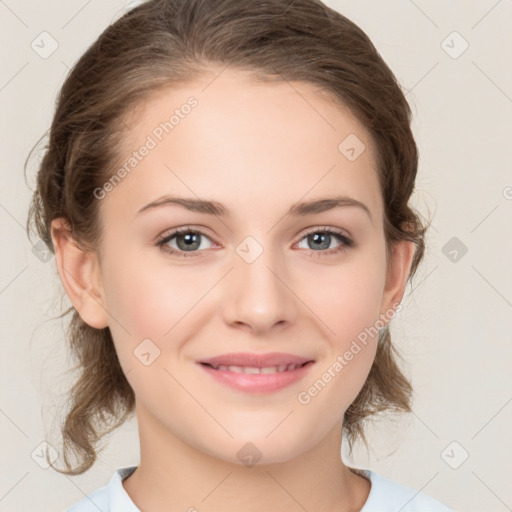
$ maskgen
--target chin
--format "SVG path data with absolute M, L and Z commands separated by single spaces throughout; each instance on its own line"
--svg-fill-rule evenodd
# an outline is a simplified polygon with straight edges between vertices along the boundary
M 289 436 L 280 435 L 275 432 L 268 437 L 268 429 L 258 435 L 234 435 L 234 439 L 224 442 L 215 443 L 215 449 L 212 450 L 212 446 L 204 447 L 205 451 L 212 456 L 231 464 L 248 467 L 284 463 L 292 460 L 310 448 L 311 438 L 292 438 Z

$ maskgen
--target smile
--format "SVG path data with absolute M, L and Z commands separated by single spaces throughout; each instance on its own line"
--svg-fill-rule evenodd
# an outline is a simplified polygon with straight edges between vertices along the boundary
M 228 366 L 226 365 L 220 365 L 214 366 L 207 363 L 202 363 L 208 365 L 215 370 L 235 372 L 235 373 L 254 374 L 272 374 L 284 372 L 288 371 L 292 371 L 305 365 L 309 363 L 308 362 L 301 364 L 294 364 L 274 366 L 262 367 L 237 366 L 233 365 Z
M 251 393 L 268 393 L 280 390 L 297 382 L 304 378 L 315 361 L 309 358 L 291 354 L 279 353 L 258 354 L 244 353 L 232 353 L 198 361 L 199 366 L 216 382 L 236 390 Z

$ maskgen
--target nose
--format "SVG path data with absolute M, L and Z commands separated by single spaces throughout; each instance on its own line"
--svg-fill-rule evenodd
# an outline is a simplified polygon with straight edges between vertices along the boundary
M 229 325 L 252 331 L 256 334 L 262 334 L 279 327 L 283 327 L 294 322 L 297 314 L 297 301 L 289 283 L 290 279 L 282 258 L 266 248 L 255 261 L 249 262 L 235 253 L 235 265 L 225 284 L 224 320 Z

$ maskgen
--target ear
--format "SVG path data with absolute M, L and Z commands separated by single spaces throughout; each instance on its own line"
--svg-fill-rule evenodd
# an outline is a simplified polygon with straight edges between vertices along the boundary
M 66 219 L 61 217 L 52 221 L 51 226 L 51 235 L 55 251 L 57 266 L 61 281 L 70 300 L 84 322 L 94 328 L 101 329 L 108 326 L 108 316 L 104 302 L 101 277 L 101 271 L 96 253 L 82 249 L 77 244 L 73 238 L 69 224 Z
M 414 243 L 406 240 L 402 240 L 393 244 L 392 252 L 388 266 L 385 286 L 381 304 L 381 316 L 388 318 L 390 309 L 395 310 L 403 298 L 407 282 L 416 248 Z

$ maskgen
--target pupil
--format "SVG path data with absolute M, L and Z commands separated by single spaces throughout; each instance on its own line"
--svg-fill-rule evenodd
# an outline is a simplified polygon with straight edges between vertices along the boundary
M 177 237 L 177 242 L 180 249 L 183 249 L 188 250 L 192 248 L 198 248 L 200 244 L 198 242 L 198 235 L 194 233 L 188 233 Z M 180 244 L 180 240 L 184 240 L 184 244 Z M 198 246 L 194 247 L 194 245 L 195 244 Z
M 310 240 L 316 244 L 320 243 L 320 248 L 325 249 L 329 248 L 330 236 L 330 235 L 316 233 L 312 235 L 310 235 Z M 322 245 L 322 239 L 324 243 Z

